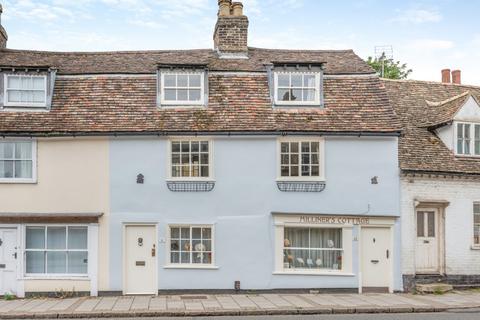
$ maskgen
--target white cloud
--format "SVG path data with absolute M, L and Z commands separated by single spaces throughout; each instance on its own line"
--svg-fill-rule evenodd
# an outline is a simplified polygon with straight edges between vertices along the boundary
M 397 16 L 390 20 L 392 22 L 413 23 L 417 24 L 431 22 L 438 22 L 442 20 L 443 16 L 437 10 L 417 9 L 410 9 L 403 11 L 399 11 Z

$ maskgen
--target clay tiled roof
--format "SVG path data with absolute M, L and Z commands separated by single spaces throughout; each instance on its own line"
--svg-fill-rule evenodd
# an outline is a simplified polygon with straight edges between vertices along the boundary
M 51 110 L 47 112 L 24 112 L 6 111 L 0 112 L 0 135 L 36 134 L 41 135 L 151 133 L 208 132 L 306 132 L 397 134 L 400 130 L 400 124 L 390 104 L 383 85 L 367 64 L 351 51 L 301 51 L 250 49 L 250 60 L 218 59 L 212 50 L 164 51 L 97 53 L 57 53 L 11 50 L 0 51 L 0 66 L 55 66 L 58 70 Z M 324 84 L 325 108 L 272 108 L 265 64 L 273 61 L 326 62 Z M 207 64 L 209 70 L 230 72 L 213 72 L 209 74 L 209 99 L 207 108 L 158 108 L 156 102 L 156 71 L 159 64 L 186 64 Z M 234 73 L 230 71 L 247 71 L 242 73 Z
M 383 80 L 392 105 L 401 121 L 403 130 L 399 145 L 399 157 L 401 170 L 413 171 L 464 174 L 480 174 L 480 160 L 468 158 L 456 157 L 438 137 L 428 125 L 436 125 L 450 121 L 469 96 L 470 94 L 479 101 L 480 93 L 480 87 L 437 83 L 438 82 Z
M 105 52 L 52 52 L 4 49 L 0 51 L 0 66 L 48 66 L 58 68 L 59 74 L 87 74 L 128 73 L 137 74 L 148 73 L 155 73 L 159 64 L 206 64 L 211 71 L 265 71 L 265 65 L 276 61 L 289 62 L 310 62 L 325 63 L 325 74 L 355 74 L 374 73 L 371 68 L 351 50 L 276 50 L 253 48 L 249 48 L 249 59 L 219 59 L 214 51 L 209 49 L 187 50 L 153 51 Z

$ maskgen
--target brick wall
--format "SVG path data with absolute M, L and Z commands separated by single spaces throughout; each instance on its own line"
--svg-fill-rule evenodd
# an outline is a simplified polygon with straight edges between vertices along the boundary
M 402 256 L 402 274 L 415 274 L 415 243 L 416 237 L 415 230 L 414 199 L 443 200 L 450 202 L 445 211 L 445 272 L 449 275 L 480 275 L 480 250 L 473 250 L 473 201 L 480 201 L 480 180 L 467 180 L 447 178 L 418 178 L 402 177 L 401 182 Z
M 224 16 L 226 17 L 219 16 L 215 27 L 214 40 L 215 48 L 221 52 L 226 53 L 238 53 L 247 52 L 248 32 L 248 18 L 245 16 Z

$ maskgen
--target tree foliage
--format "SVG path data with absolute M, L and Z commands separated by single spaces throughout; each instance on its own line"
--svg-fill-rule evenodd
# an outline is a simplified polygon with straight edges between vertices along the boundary
M 402 64 L 400 61 L 395 61 L 392 59 L 387 59 L 384 54 L 378 58 L 368 57 L 367 62 L 381 77 L 389 79 L 406 79 L 413 69 L 408 69 L 406 62 Z

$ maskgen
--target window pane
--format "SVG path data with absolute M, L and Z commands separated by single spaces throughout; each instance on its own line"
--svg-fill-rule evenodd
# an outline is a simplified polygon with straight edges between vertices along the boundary
M 26 273 L 45 273 L 45 252 L 31 251 L 26 251 Z
M 281 169 L 281 176 L 286 177 L 290 176 L 289 175 L 289 167 L 287 166 L 282 166 Z
M 32 102 L 37 103 L 44 103 L 45 101 L 45 92 L 43 91 L 36 91 L 32 92 Z
M 289 74 L 278 74 L 278 86 L 281 87 L 290 87 L 290 82 L 289 84 L 290 79 Z
M 16 142 L 15 145 L 15 158 L 18 159 L 32 159 L 32 143 L 30 142 Z
M 180 74 L 177 77 L 177 86 L 180 87 L 188 87 L 188 75 Z
M 179 263 L 179 253 L 177 252 L 172 252 L 170 258 L 170 260 L 171 258 L 170 263 Z
M 201 90 L 199 89 L 190 89 L 189 91 L 188 89 L 189 95 L 189 101 L 199 101 L 201 98 Z
M 299 158 L 298 154 L 291 154 L 290 159 L 291 164 L 294 165 L 298 165 L 299 163 Z
M 0 178 L 13 178 L 14 165 L 14 161 L 4 161 L 0 160 Z
M 7 88 L 12 89 L 19 89 L 21 88 L 21 84 L 20 77 L 16 76 L 8 76 L 7 79 L 8 83 Z
M 176 239 L 180 238 L 180 232 L 179 228 L 171 228 L 171 237 L 174 238 L 178 238 Z
M 182 141 L 184 142 L 181 142 L 181 151 L 184 152 L 189 152 L 190 150 L 190 142 L 186 141 Z
M 312 166 L 311 169 L 311 176 L 319 176 L 319 166 Z
M 312 228 L 310 231 L 310 248 L 327 248 L 331 249 L 333 248 L 342 249 L 342 229 Z
M 284 228 L 284 246 L 287 247 L 305 248 L 309 248 L 309 229 L 307 228 L 290 228 L 286 227 L 288 228 Z
M 315 80 L 315 75 L 304 75 L 304 87 L 314 88 L 316 87 Z
M 32 77 L 33 83 L 32 89 L 39 90 L 45 90 L 45 78 L 41 77 L 34 77 L 33 79 Z M 40 92 L 43 94 L 44 94 L 44 92 Z
M 288 153 L 289 149 L 289 143 L 283 142 L 281 144 L 281 152 L 284 153 Z
M 282 101 L 290 101 L 290 90 L 288 89 L 278 89 L 278 99 Z
M 298 166 L 292 166 L 291 169 L 290 174 L 292 177 L 296 177 L 299 176 L 299 170 Z
M 59 251 L 47 251 L 47 273 L 51 274 L 66 273 L 66 263 L 67 253 L 63 251 L 57 252 Z
M 457 138 L 462 139 L 463 137 L 463 129 L 464 131 L 463 127 L 464 128 L 463 124 L 457 124 Z
M 6 142 L 2 142 L 4 143 L 0 143 L 0 159 L 12 159 L 13 157 L 14 143 Z
M 177 100 L 176 97 L 176 90 L 174 89 L 165 89 L 164 91 L 165 95 L 164 99 L 166 100 L 173 101 Z
M 201 85 L 201 76 L 199 75 L 190 75 L 189 78 L 189 86 L 192 87 L 200 87 Z
M 431 237 L 435 237 L 435 213 L 433 212 L 428 212 L 428 236 Z
M 164 86 L 167 87 L 176 87 L 176 76 L 174 75 L 165 75 L 164 78 Z
M 32 178 L 32 161 L 15 161 L 15 178 Z
M 297 142 L 293 142 L 290 144 L 291 152 L 294 153 L 298 153 L 299 151 L 299 143 Z
M 208 152 L 209 150 L 209 143 L 206 141 L 202 141 L 201 144 L 201 152 Z
M 211 228 L 202 228 L 202 237 L 204 240 L 209 239 L 211 239 Z
M 424 237 L 424 228 L 425 230 L 424 221 L 424 213 L 422 212 L 417 212 L 417 237 Z
M 87 227 L 69 227 L 68 232 L 68 248 L 71 249 L 87 249 L 88 247 L 88 231 Z
M 182 252 L 181 254 L 181 258 L 180 262 L 183 263 L 187 263 L 187 264 L 191 262 L 190 259 L 190 253 L 188 252 Z
M 302 87 L 302 77 L 304 77 L 300 74 L 292 74 L 291 77 L 291 87 Z
M 180 152 L 180 143 L 178 142 L 172 142 L 172 151 L 175 152 Z
M 88 271 L 88 253 L 86 252 L 68 252 L 68 273 L 73 274 L 86 274 Z
M 474 208 L 473 206 L 474 210 L 474 213 L 479 213 L 480 215 L 480 203 L 474 203 Z
M 187 101 L 188 99 L 188 90 L 186 89 L 178 89 L 177 92 L 177 100 L 180 101 Z
M 26 230 L 26 249 L 44 249 L 45 247 L 45 227 L 27 227 Z
M 303 101 L 315 101 L 315 90 L 313 89 L 307 89 L 303 90 Z
M 209 167 L 207 166 L 201 166 L 201 176 L 204 177 L 209 177 Z
M 179 166 L 173 166 L 172 169 L 172 177 L 180 177 L 181 173 L 181 170 Z
M 178 154 L 172 154 L 172 164 L 180 164 L 180 154 L 176 153 Z
M 300 89 L 295 89 L 291 90 L 291 100 L 293 101 L 297 101 L 297 100 L 301 101 L 302 99 L 302 90 Z
M 201 156 L 201 164 L 205 164 L 204 165 L 209 163 L 209 154 L 207 153 L 202 153 Z
M 47 249 L 65 249 L 66 247 L 66 228 L 64 227 L 47 227 Z
M 10 90 L 8 91 L 7 92 L 8 97 L 7 101 L 12 103 L 21 102 L 22 100 L 22 92 L 17 90 Z

